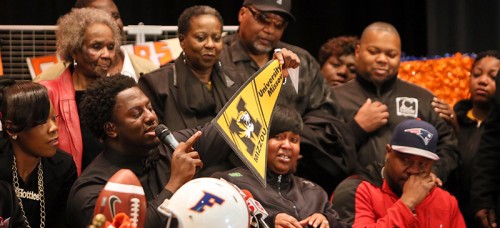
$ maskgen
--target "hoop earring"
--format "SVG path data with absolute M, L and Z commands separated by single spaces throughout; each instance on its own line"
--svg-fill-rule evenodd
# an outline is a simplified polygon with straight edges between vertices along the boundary
M 76 67 L 78 65 L 76 61 L 77 60 L 73 60 L 73 66 Z

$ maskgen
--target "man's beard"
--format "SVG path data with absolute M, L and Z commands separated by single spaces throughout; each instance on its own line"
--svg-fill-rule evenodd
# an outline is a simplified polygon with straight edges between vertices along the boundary
M 390 177 L 387 177 L 385 178 L 389 186 L 393 192 L 394 193 L 399 197 L 401 197 L 403 189 L 402 190 L 402 186 L 400 186 L 398 181 L 395 180 Z
M 258 44 L 258 43 L 259 42 L 255 41 L 252 46 L 253 46 L 254 49 L 257 53 L 254 54 L 266 54 L 270 52 L 273 48 L 272 46 L 267 46 Z

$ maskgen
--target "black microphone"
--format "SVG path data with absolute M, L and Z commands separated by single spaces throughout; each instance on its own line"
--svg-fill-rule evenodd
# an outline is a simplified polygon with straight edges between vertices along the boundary
M 160 140 L 165 144 L 170 146 L 174 151 L 179 144 L 177 140 L 176 140 L 171 132 L 165 125 L 161 124 L 160 124 L 156 127 L 155 132 L 155 133 Z

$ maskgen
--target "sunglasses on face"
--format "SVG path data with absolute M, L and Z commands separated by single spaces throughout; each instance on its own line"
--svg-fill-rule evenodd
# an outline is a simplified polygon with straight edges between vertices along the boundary
M 251 7 L 246 6 L 245 8 L 249 9 L 255 20 L 262 24 L 269 25 L 273 24 L 275 28 L 279 29 L 283 29 L 287 26 L 288 22 L 281 20 L 273 19 L 269 17 L 266 13 L 262 13 L 256 10 Z

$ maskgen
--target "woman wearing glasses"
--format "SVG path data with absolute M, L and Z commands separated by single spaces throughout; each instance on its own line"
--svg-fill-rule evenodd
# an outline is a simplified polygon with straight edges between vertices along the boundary
M 7 140 L 6 145 L 0 149 L 0 180 L 10 183 L 16 194 L 18 205 L 12 205 L 13 208 L 20 208 L 20 216 L 12 216 L 9 223 L 13 227 L 66 227 L 66 204 L 69 191 L 77 176 L 76 167 L 73 161 L 72 156 L 58 149 L 58 136 L 57 115 L 49 99 L 47 89 L 42 85 L 31 82 L 17 82 L 5 77 L 0 77 L 0 117 L 4 136 Z M 0 198 L 5 197 L 1 194 Z

